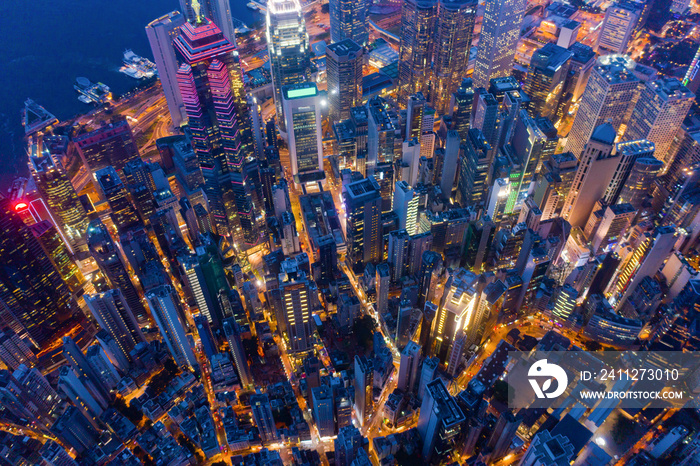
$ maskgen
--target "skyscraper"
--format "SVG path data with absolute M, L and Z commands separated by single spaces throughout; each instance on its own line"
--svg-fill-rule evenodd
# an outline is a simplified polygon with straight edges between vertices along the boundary
M 229 42 L 235 44 L 235 30 L 232 19 L 229 0 L 180 0 L 181 11 L 185 14 L 187 20 L 193 24 L 198 24 L 204 21 L 206 18 L 214 22 L 224 35 Z
M 363 48 L 350 38 L 330 44 L 326 48 L 327 87 L 331 121 L 337 121 L 349 119 L 351 115 L 351 108 L 362 104 L 362 80 Z M 351 3 L 365 3 L 363 1 Z M 343 3 L 340 1 L 333 4 Z
M 182 313 L 177 294 L 169 285 L 164 285 L 150 291 L 146 296 L 151 313 L 176 364 L 180 366 L 188 365 L 193 369 L 197 367 L 197 362 L 187 337 L 185 323 L 181 317 Z
M 359 450 L 365 448 L 367 443 L 367 439 L 363 437 L 360 431 L 355 427 L 351 425 L 339 429 L 338 435 L 334 443 L 336 462 L 337 466 L 351 466 L 356 458 Z
M 330 387 L 325 385 L 312 388 L 312 402 L 314 418 L 320 437 L 330 437 L 335 435 L 334 404 L 332 391 Z
M 356 416 L 359 422 L 360 426 L 365 426 L 368 422 L 373 409 L 373 378 L 374 368 L 371 360 L 364 356 L 359 356 L 355 355 L 354 368 L 355 378 L 354 382 L 355 392 L 355 410 Z
M 82 245 L 84 248 L 85 234 L 89 220 L 85 209 L 79 200 L 76 192 L 62 165 L 50 155 L 39 157 L 30 157 L 30 170 L 39 191 L 51 210 L 55 215 L 66 240 L 73 249 Z
M 517 42 L 520 36 L 520 28 L 526 3 L 522 0 L 487 0 L 483 20 L 473 77 L 475 87 L 487 87 L 490 79 L 507 76 L 511 74 Z
M 250 397 L 250 403 L 253 416 L 261 438 L 265 442 L 270 442 L 277 439 L 278 435 L 270 404 L 269 398 L 267 394 L 256 393 Z
M 443 196 L 449 200 L 455 183 L 456 174 L 458 173 L 460 149 L 460 136 L 458 132 L 454 130 L 452 130 L 447 133 L 445 145 L 445 152 L 443 164 L 442 175 L 440 179 L 440 184 Z
M 89 171 L 94 172 L 111 165 L 115 170 L 119 171 L 130 161 L 139 157 L 139 151 L 126 118 L 115 118 L 111 122 L 102 124 L 99 128 L 89 132 L 75 136 L 73 140 L 84 164 Z
M 70 336 L 65 336 L 62 340 L 63 344 L 62 351 L 64 357 L 77 376 L 98 402 L 103 403 L 103 409 L 110 400 L 109 388 L 103 384 L 100 376 L 88 362 L 80 347 L 77 344 Z
M 619 156 L 614 149 L 615 132 L 611 124 L 607 123 L 596 128 L 580 156 L 578 169 L 562 210 L 561 216 L 573 226 L 583 227 L 592 211 L 595 203 L 602 198 L 619 163 Z
M 588 141 L 595 128 L 609 121 L 612 125 L 613 130 L 616 134 L 623 123 L 629 121 L 632 104 L 636 101 L 639 91 L 639 78 L 632 72 L 636 64 L 629 57 L 616 55 L 608 55 L 599 58 L 597 65 L 593 68 L 570 131 L 568 135 L 565 150 L 572 152 L 579 160 L 584 146 Z
M 459 136 L 462 141 L 466 140 L 468 130 L 470 129 L 471 117 L 475 94 L 473 83 L 471 78 L 463 78 L 458 89 L 451 95 L 450 104 L 449 115 L 451 119 L 451 128 L 458 132 Z
M 637 25 L 641 12 L 639 7 L 634 2 L 622 0 L 607 7 L 603 21 L 601 26 L 596 45 L 596 51 L 600 54 L 613 53 L 618 54 L 626 52 L 628 43 Z
M 370 177 L 347 185 L 343 194 L 347 213 L 346 238 L 348 245 L 348 257 L 352 265 L 381 262 L 383 254 L 383 244 L 381 214 L 382 197 L 379 191 L 379 186 L 374 178 Z
M 391 278 L 389 264 L 382 262 L 376 266 L 376 281 L 377 301 L 376 305 L 377 311 L 381 316 L 388 309 L 388 297 Z
M 401 35 L 399 55 L 398 99 L 401 104 L 405 105 L 409 96 L 421 91 L 428 97 L 430 93 L 430 78 L 437 10 L 437 0 L 407 0 L 401 4 Z
M 654 181 L 663 169 L 664 165 L 661 161 L 653 157 L 647 156 L 636 159 L 632 168 L 619 195 L 618 202 L 623 203 L 629 203 L 636 211 L 643 207 L 643 202 L 649 194 Z
M 96 179 L 105 199 L 108 203 L 111 210 L 111 218 L 120 233 L 140 225 L 141 223 L 136 209 L 130 200 L 126 189 L 115 169 L 111 165 L 95 172 Z
M 620 155 L 620 160 L 616 170 L 606 190 L 603 198 L 603 202 L 608 205 L 617 203 L 621 192 L 624 187 L 626 182 L 637 159 L 644 157 L 653 157 L 655 152 L 655 148 L 654 144 L 644 139 L 639 140 L 631 140 L 627 142 L 618 143 L 616 146 L 616 152 Z
M 462 147 L 462 154 L 460 158 L 457 193 L 457 198 L 463 206 L 475 206 L 485 202 L 489 181 L 489 171 L 491 168 L 491 147 L 480 130 L 473 128 L 469 130 L 466 142 Z
M 437 10 L 437 34 L 435 38 L 434 65 L 434 72 L 435 78 L 431 101 L 439 115 L 445 115 L 448 111 L 451 94 L 457 90 L 466 72 L 472 40 L 472 35 L 477 12 L 477 2 L 473 0 L 439 0 Z
M 361 46 L 367 45 L 369 37 L 368 30 L 368 10 L 370 2 L 366 0 L 337 0 L 329 3 L 331 43 L 336 43 L 349 39 L 355 42 Z
M 303 271 L 299 269 L 295 260 L 291 259 L 283 263 L 279 283 L 281 307 L 278 311 L 277 316 L 278 324 L 287 344 L 287 348 L 290 353 L 303 353 L 313 348 L 311 325 L 311 298 L 310 283 Z
M 516 434 L 518 428 L 522 422 L 522 414 L 514 415 L 510 410 L 506 410 L 500 415 L 488 442 L 488 446 L 491 450 L 490 460 L 495 460 L 500 459 L 507 451 Z
M 528 70 L 528 75 L 524 90 L 532 102 L 531 110 L 545 117 L 555 118 L 559 101 L 563 94 L 565 81 L 569 71 L 569 61 L 573 53 L 552 43 L 547 43 L 545 46 L 534 52 Z
M 427 462 L 436 457 L 442 457 L 450 452 L 454 447 L 455 441 L 461 430 L 461 424 L 466 420 L 465 416 L 453 396 L 449 392 L 441 378 L 427 384 L 425 395 L 422 400 L 419 419 L 417 428 L 423 442 L 421 453 L 422 458 Z
M 286 124 L 282 102 L 282 86 L 297 84 L 308 81 L 310 77 L 309 41 L 303 14 L 298 0 L 271 0 L 267 6 L 267 15 L 266 19 L 268 52 L 273 85 L 277 119 L 281 136 L 286 140 L 287 135 Z
M 446 282 L 432 331 L 431 341 L 435 342 L 435 349 L 434 353 L 442 363 L 450 364 L 451 354 L 456 341 L 462 336 L 466 335 L 471 338 L 476 334 L 476 326 L 474 320 L 477 295 L 473 286 L 476 280 L 476 275 L 463 269 L 458 269 Z
M 4 265 L 0 270 L 0 306 L 11 311 L 3 313 L 3 322 L 22 338 L 27 337 L 37 348 L 42 349 L 55 335 L 60 323 L 73 313 L 71 293 L 48 256 L 41 247 L 39 242 L 15 211 L 15 203 L 3 197 L 0 201 L 0 256 Z
M 157 68 L 159 77 L 173 125 L 178 128 L 186 119 L 186 114 L 184 110 L 184 105 L 177 82 L 177 75 L 178 66 L 173 45 L 173 41 L 179 31 L 180 26 L 185 23 L 185 18 L 179 11 L 173 11 L 152 21 L 146 27 L 146 33 Z
M 97 419 L 104 411 L 107 406 L 107 402 L 98 395 L 88 390 L 84 382 L 85 379 L 79 377 L 71 366 L 62 366 L 59 371 L 59 375 L 57 387 L 59 392 L 64 396 L 71 401 L 74 406 L 80 409 L 84 416 L 95 426 L 97 425 Z
M 131 311 L 139 321 L 147 321 L 147 316 L 137 291 L 131 280 L 117 248 L 104 224 L 98 219 L 91 221 L 88 228 L 87 239 L 89 249 L 98 266 L 112 286 L 112 288 L 118 288 L 122 292 Z
M 236 243 L 255 243 L 257 239 L 256 221 L 251 198 L 252 183 L 246 183 L 245 161 L 253 155 L 252 135 L 250 131 L 250 119 L 243 88 L 240 65 L 234 44 L 228 41 L 214 23 L 204 21 L 196 26 L 185 22 L 173 43 L 183 62 L 178 71 L 178 82 L 188 116 L 194 149 L 197 154 L 204 178 L 204 190 L 207 196 L 209 211 L 220 235 L 232 235 Z
M 254 382 L 251 371 L 243 345 L 240 334 L 240 330 L 238 324 L 234 318 L 229 318 L 223 321 L 223 328 L 224 334 L 229 344 L 230 351 L 231 351 L 236 368 L 243 387 L 250 387 L 254 386 Z
M 425 303 L 431 301 L 436 290 L 438 278 L 442 268 L 442 255 L 433 251 L 425 251 L 422 256 L 421 265 L 418 278 L 419 280 L 419 293 L 417 302 L 417 306 L 420 310 L 424 307 Z
M 410 236 L 416 233 L 418 214 L 418 207 L 419 197 L 406 181 L 396 181 L 393 200 L 393 210 L 397 215 L 399 219 L 399 229 L 405 229 Z
M 44 220 L 31 226 L 30 229 L 39 242 L 44 252 L 51 260 L 62 279 L 66 284 L 71 292 L 75 292 L 79 290 L 85 279 L 71 256 L 69 251 L 55 226 L 47 220 Z
M 146 341 L 131 308 L 127 302 L 123 292 L 118 288 L 94 295 L 85 296 L 85 302 L 93 317 L 97 322 L 100 327 L 109 333 L 118 347 L 121 354 L 125 359 L 130 360 L 130 352 L 140 343 Z
M 421 357 L 421 347 L 416 343 L 410 340 L 401 352 L 399 371 L 397 382 L 397 388 L 407 393 L 415 390 L 418 379 Z
M 316 181 L 323 178 L 323 155 L 321 110 L 320 97 L 315 83 L 306 82 L 282 87 L 282 104 L 288 137 L 291 168 L 291 173 L 297 183 L 304 183 L 308 181 Z
M 695 98 L 693 94 L 675 78 L 663 77 L 663 78 L 645 83 L 638 100 L 634 108 L 624 136 L 625 140 L 647 139 L 654 144 L 656 149 L 655 157 L 669 166 L 672 155 L 670 151 L 674 138 L 678 132 Z

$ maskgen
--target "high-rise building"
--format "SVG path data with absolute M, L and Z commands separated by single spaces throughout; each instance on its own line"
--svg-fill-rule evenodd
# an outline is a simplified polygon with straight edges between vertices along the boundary
M 570 464 L 571 460 L 576 457 L 575 447 L 567 437 L 561 434 L 555 436 L 545 429 L 536 434 L 530 445 L 524 455 L 520 463 L 521 466 L 544 466 Z
M 151 313 L 176 364 L 180 366 L 188 365 L 193 369 L 197 367 L 197 362 L 187 337 L 185 323 L 183 320 L 178 295 L 169 285 L 163 285 L 152 290 L 145 295 L 148 302 Z
M 311 311 L 312 311 L 310 283 L 305 273 L 296 266 L 296 261 L 291 259 L 283 262 L 279 280 L 279 285 L 281 306 L 278 310 L 278 325 L 286 342 L 287 350 L 291 353 L 303 353 L 313 348 L 311 325 L 312 325 Z
M 409 96 L 422 91 L 428 97 L 431 84 L 430 80 L 435 36 L 435 23 L 437 15 L 437 0 L 407 0 L 401 4 L 401 28 L 399 57 L 398 98 L 401 104 L 405 105 Z
M 397 214 L 399 221 L 399 229 L 405 229 L 410 236 L 416 233 L 418 216 L 418 207 L 419 197 L 406 181 L 397 181 L 395 185 L 392 210 Z
M 614 149 L 615 130 L 611 124 L 606 123 L 595 129 L 580 156 L 578 169 L 560 215 L 573 226 L 584 227 L 597 201 L 602 198 L 619 163 L 619 156 Z
M 473 128 L 469 130 L 466 142 L 462 147 L 462 154 L 460 161 L 458 178 L 457 197 L 460 203 L 464 206 L 476 206 L 485 201 L 489 183 L 489 172 L 491 168 L 491 147 L 480 130 Z
M 78 464 L 59 443 L 52 440 L 48 440 L 39 451 L 40 455 L 48 464 L 66 466 L 78 466 Z
M 579 108 L 567 138 L 565 150 L 572 152 L 580 159 L 583 148 L 589 139 L 595 128 L 606 122 L 610 122 L 615 133 L 619 133 L 621 124 L 628 122 L 633 104 L 637 99 L 639 92 L 639 79 L 633 72 L 636 63 L 627 56 L 615 55 L 606 55 L 598 59 L 597 65 L 593 68 L 580 102 Z
M 229 318 L 223 321 L 223 328 L 224 334 L 228 342 L 231 353 L 243 387 L 250 387 L 254 386 L 254 381 L 242 341 L 240 334 L 240 328 L 234 318 Z
M 39 242 L 44 252 L 51 260 L 62 279 L 66 284 L 71 292 L 77 292 L 85 281 L 82 274 L 73 260 L 68 249 L 62 239 L 56 227 L 49 220 L 44 220 L 31 226 L 30 229 Z
M 89 171 L 93 173 L 108 166 L 113 166 L 115 170 L 119 171 L 130 161 L 139 157 L 139 151 L 126 118 L 115 118 L 109 123 L 105 123 L 99 128 L 89 132 L 75 136 L 73 140 L 84 164 Z
M 470 129 L 471 117 L 475 94 L 475 90 L 471 78 L 463 78 L 458 89 L 451 95 L 450 104 L 449 115 L 451 119 L 451 128 L 458 132 L 461 141 L 466 140 L 468 130 Z
M 331 121 L 345 120 L 351 118 L 351 108 L 362 104 L 362 79 L 363 49 L 358 43 L 350 39 L 344 39 L 326 46 L 327 87 Z M 354 4 L 360 4 L 364 1 L 352 2 Z M 343 3 L 339 1 L 333 3 Z
M 250 403 L 253 416 L 261 438 L 265 442 L 270 442 L 277 439 L 278 435 L 268 395 L 257 393 L 250 396 Z
M 458 173 L 458 166 L 460 151 L 460 137 L 459 132 L 455 130 L 452 130 L 447 133 L 445 145 L 445 152 L 443 164 L 442 175 L 440 179 L 440 185 L 444 197 L 448 199 L 451 197 L 452 190 L 454 186 L 457 173 Z
M 79 377 L 71 366 L 62 366 L 59 371 L 59 375 L 57 387 L 59 392 L 64 396 L 71 401 L 74 406 L 80 409 L 83 414 L 93 425 L 97 425 L 97 420 L 107 406 L 107 401 L 88 389 L 84 383 L 85 379 Z
M 481 131 L 495 153 L 497 147 L 495 147 L 498 137 L 498 133 L 499 105 L 498 101 L 494 95 L 482 89 L 475 98 L 472 122 L 472 127 Z
M 433 251 L 425 251 L 422 256 L 421 265 L 418 277 L 419 283 L 419 291 L 417 303 L 417 308 L 422 309 L 425 304 L 433 299 L 437 286 L 440 274 L 442 270 L 442 255 Z
M 118 288 L 94 295 L 85 296 L 85 302 L 93 317 L 101 328 L 107 331 L 117 345 L 121 354 L 125 359 L 130 360 L 130 353 L 140 342 L 146 342 L 137 320 L 122 291 Z
M 348 38 L 361 46 L 367 45 L 369 40 L 368 25 L 369 16 L 368 11 L 370 2 L 366 0 L 337 0 L 339 1 L 329 2 L 330 24 L 330 37 L 332 43 L 342 42 Z
M 625 53 L 627 49 L 628 43 L 637 25 L 641 12 L 637 4 L 624 0 L 610 5 L 605 11 L 605 16 L 601 25 L 596 46 L 596 51 L 600 54 L 612 53 L 616 54 Z
M 373 410 L 373 380 L 374 368 L 371 360 L 364 356 L 356 356 L 354 362 L 354 368 L 355 378 L 354 382 L 355 392 L 355 413 L 360 425 L 364 427 L 367 423 Z
M 95 336 L 98 342 L 109 358 L 122 373 L 126 373 L 129 369 L 130 365 L 130 355 L 125 355 L 116 339 L 105 329 L 100 329 Z
M 313 414 L 320 437 L 331 437 L 335 435 L 334 403 L 332 391 L 330 387 L 325 385 L 312 388 L 312 398 Z
M 77 194 L 63 166 L 50 155 L 39 157 L 30 157 L 30 170 L 38 189 L 48 206 L 55 215 L 66 242 L 73 249 L 80 246 L 84 246 L 85 235 L 89 221 L 85 209 L 78 198 Z
M 109 359 L 107 355 L 99 344 L 96 344 L 89 347 L 86 354 L 86 358 L 89 365 L 97 377 L 101 385 L 110 390 L 114 390 L 119 382 L 121 378 L 115 366 Z
M 63 355 L 78 377 L 85 386 L 99 402 L 108 403 L 110 399 L 109 388 L 103 384 L 100 376 L 89 363 L 88 360 L 74 340 L 69 336 L 64 336 L 62 340 L 63 344 L 62 351 Z
M 645 277 L 653 277 L 660 269 L 671 253 L 678 236 L 675 228 L 668 226 L 661 226 L 640 243 L 625 266 L 614 280 L 610 289 L 612 291 L 611 295 L 615 302 L 615 308 L 619 310 L 631 294 Z
M 272 77 L 277 118 L 280 134 L 286 140 L 286 121 L 282 101 L 282 90 L 283 86 L 303 83 L 309 81 L 310 73 L 309 41 L 304 18 L 301 7 L 298 0 L 273 0 L 267 6 L 267 15 L 266 19 L 268 52 L 270 59 L 270 70 Z
M 217 232 L 222 235 L 232 235 L 236 243 L 253 243 L 257 240 L 256 223 L 251 197 L 252 183 L 246 183 L 247 173 L 245 169 L 246 162 L 253 154 L 249 112 L 244 93 L 240 64 L 234 45 L 228 41 L 214 23 L 204 21 L 196 25 L 187 22 L 182 26 L 174 44 L 182 62 L 177 74 L 179 87 L 184 101 L 192 137 L 192 143 L 204 175 L 204 188 L 211 216 L 217 226 Z
M 490 79 L 507 76 L 511 74 L 517 42 L 520 36 L 520 28 L 525 8 L 525 2 L 521 0 L 488 0 L 486 3 L 473 77 L 475 87 L 486 87 Z
M 449 454 L 455 446 L 455 441 L 461 431 L 461 427 L 466 418 L 455 399 L 449 392 L 441 378 L 427 384 L 425 395 L 422 400 L 419 419 L 417 428 L 423 442 L 421 453 L 422 458 L 427 462 L 434 458 L 441 458 Z
M 376 266 L 376 282 L 377 304 L 376 302 L 377 313 L 381 315 L 388 310 L 388 297 L 391 278 L 389 263 L 383 262 Z
M 548 118 L 531 118 L 525 109 L 521 111 L 512 133 L 511 145 L 519 160 L 522 170 L 522 177 L 515 177 L 514 182 L 517 193 L 516 203 L 521 203 L 529 191 L 530 186 L 535 177 L 541 170 L 543 163 L 549 159 L 555 152 L 558 142 L 556 130 Z
M 146 33 L 157 68 L 159 77 L 172 122 L 175 127 L 180 127 L 187 117 L 184 109 L 184 105 L 177 82 L 177 75 L 178 65 L 173 46 L 173 41 L 185 20 L 184 15 L 177 11 L 173 11 L 152 21 L 146 27 Z
M 619 203 L 628 203 L 636 210 L 642 208 L 644 201 L 649 193 L 654 180 L 659 176 L 663 169 L 664 163 L 654 157 L 644 156 L 636 160 L 629 174 L 618 199 Z
M 62 279 L 58 271 L 33 234 L 16 212 L 16 203 L 3 197 L 0 201 L 0 256 L 4 264 L 0 274 L 0 306 L 11 312 L 3 312 L 3 322 L 22 338 L 26 338 L 40 350 L 54 338 L 60 323 L 73 313 L 73 302 L 70 291 Z
M 87 241 L 90 251 L 98 266 L 114 289 L 120 289 L 132 313 L 140 321 L 146 321 L 147 317 L 146 312 L 135 287 L 131 280 L 117 248 L 106 227 L 98 218 L 89 223 L 87 235 Z
M 437 33 L 435 38 L 434 61 L 434 89 L 431 96 L 431 102 L 439 115 L 447 115 L 451 95 L 457 91 L 466 72 L 472 40 L 472 35 L 477 12 L 477 2 L 473 0 L 440 0 L 437 6 Z
M 418 380 L 421 357 L 421 347 L 416 343 L 410 340 L 401 352 L 399 371 L 397 382 L 397 388 L 407 393 L 413 392 L 416 387 Z
M 383 244 L 381 214 L 382 199 L 378 184 L 374 178 L 370 177 L 347 185 L 343 194 L 346 207 L 347 218 L 346 231 L 346 240 L 348 244 L 348 257 L 352 265 L 381 262 L 383 255 Z
M 461 354 L 453 356 L 453 347 L 461 336 L 466 335 L 473 341 L 477 325 L 474 321 L 476 303 L 478 296 L 473 286 L 477 277 L 464 269 L 460 269 L 452 274 L 446 283 L 432 330 L 431 339 L 435 346 L 433 354 L 439 358 L 440 362 L 448 365 L 453 365 L 452 359 L 458 360 Z
M 320 97 L 315 83 L 309 82 L 283 86 L 281 94 L 285 121 L 288 134 L 288 139 L 291 169 L 291 173 L 297 183 L 302 183 L 321 180 L 324 176 L 323 171 L 323 153 L 321 107 Z
M 16 334 L 11 328 L 7 327 L 0 331 L 0 360 L 10 369 L 16 370 L 21 364 L 29 367 L 34 367 L 38 361 L 36 355 L 32 352 L 27 343 Z
M 547 43 L 545 46 L 534 52 L 528 70 L 528 75 L 524 90 L 532 102 L 531 110 L 545 117 L 555 118 L 557 109 L 564 90 L 564 86 L 569 70 L 569 63 L 572 53 L 568 50 L 552 43 Z
M 51 432 L 59 438 L 66 444 L 73 448 L 78 454 L 82 454 L 86 450 L 93 448 L 99 442 L 100 432 L 92 424 L 81 412 L 77 407 L 69 406 L 67 410 L 61 415 L 51 427 Z
M 619 155 L 620 160 L 616 170 L 606 190 L 603 198 L 603 202 L 608 205 L 617 203 L 621 192 L 625 185 L 628 178 L 637 159 L 644 157 L 653 157 L 655 152 L 655 148 L 654 144 L 644 139 L 618 143 L 616 146 L 616 150 Z
M 358 453 L 358 450 L 367 448 L 367 440 L 356 427 L 350 425 L 339 429 L 338 435 L 334 443 L 336 464 L 339 466 L 351 466 L 356 458 Z
M 626 232 L 631 223 L 637 211 L 629 204 L 615 204 L 606 207 L 599 225 L 590 236 L 589 240 L 594 254 L 598 254 L 602 250 L 606 250 L 611 245 L 617 243 Z
M 135 227 L 141 224 L 138 214 L 134 206 L 130 200 L 126 189 L 115 169 L 111 165 L 95 172 L 96 179 L 105 199 L 108 203 L 111 211 L 111 218 L 120 233 Z
M 403 140 L 401 133 L 401 127 L 397 113 L 391 108 L 386 100 L 379 96 L 375 96 L 368 101 L 367 107 L 368 111 L 367 120 L 367 173 L 371 174 L 375 174 L 378 165 L 386 163 L 393 165 L 397 152 L 397 146 L 400 147 Z
M 198 24 L 202 22 L 206 19 L 213 21 L 222 32 L 229 42 L 235 44 L 235 29 L 233 25 L 232 17 L 229 0 L 180 0 L 180 7 L 189 22 L 193 24 Z
M 31 402 L 30 409 L 37 417 L 40 421 L 46 425 L 53 421 L 52 415 L 55 408 L 61 404 L 61 400 L 59 396 L 47 379 L 37 368 L 29 368 L 22 363 L 12 374 L 17 383 L 17 385 L 24 393 Z
M 580 98 L 584 90 L 590 75 L 592 69 L 596 62 L 596 54 L 590 46 L 576 42 L 567 49 L 573 54 L 570 60 L 570 69 L 565 88 L 565 95 L 571 96 L 572 102 L 577 102 Z
M 405 229 L 391 231 L 388 236 L 387 255 L 387 261 L 391 270 L 391 281 L 395 283 L 399 282 L 401 278 L 407 274 L 409 251 L 409 243 L 410 237 Z
M 506 410 L 500 415 L 488 442 L 488 446 L 491 450 L 490 459 L 493 461 L 502 458 L 508 450 L 512 441 L 515 437 L 518 428 L 522 422 L 522 414 L 514 415 L 510 410 Z
M 674 78 L 664 77 L 658 80 L 646 82 L 635 105 L 624 136 L 625 140 L 647 139 L 654 144 L 656 149 L 655 156 L 668 166 L 672 155 L 670 150 L 674 139 L 695 98 L 694 94 Z
M 512 188 L 512 184 L 508 178 L 497 178 L 490 190 L 486 213 L 497 224 L 499 224 L 507 212 L 508 200 L 510 196 Z

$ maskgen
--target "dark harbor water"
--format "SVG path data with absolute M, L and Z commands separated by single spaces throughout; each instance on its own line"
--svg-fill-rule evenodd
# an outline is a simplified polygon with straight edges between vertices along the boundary
M 0 5 L 0 187 L 4 189 L 15 176 L 27 176 L 25 152 L 22 141 L 23 129 L 21 125 L 20 111 L 26 98 L 31 98 L 62 120 L 77 114 L 88 111 L 91 107 L 78 101 L 73 85 L 76 77 L 83 76 L 94 82 L 101 82 L 109 86 L 114 94 L 121 94 L 136 86 L 139 82 L 119 72 L 124 50 L 130 48 L 137 54 L 152 59 L 144 28 L 147 23 L 161 15 L 180 8 L 178 0 L 1 0 Z M 232 0 L 232 15 L 250 26 L 261 16 L 246 7 L 247 0 Z

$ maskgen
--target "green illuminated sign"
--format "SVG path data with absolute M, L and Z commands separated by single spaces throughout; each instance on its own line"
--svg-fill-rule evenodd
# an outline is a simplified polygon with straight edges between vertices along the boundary
M 315 96 L 317 93 L 317 89 L 314 87 L 307 87 L 309 88 L 295 89 L 291 89 L 287 91 L 287 97 L 290 99 L 305 97 L 311 96 Z

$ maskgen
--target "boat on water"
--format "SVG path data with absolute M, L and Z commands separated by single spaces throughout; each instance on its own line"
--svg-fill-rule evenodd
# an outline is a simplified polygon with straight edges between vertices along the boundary
M 150 78 L 154 76 L 157 72 L 156 66 L 153 62 L 134 53 L 130 48 L 124 51 L 123 60 L 123 65 L 119 71 L 135 79 Z
M 86 104 L 102 104 L 112 99 L 112 94 L 110 88 L 106 85 L 102 83 L 92 83 L 88 78 L 82 77 L 77 77 L 73 88 L 80 94 L 78 100 Z

